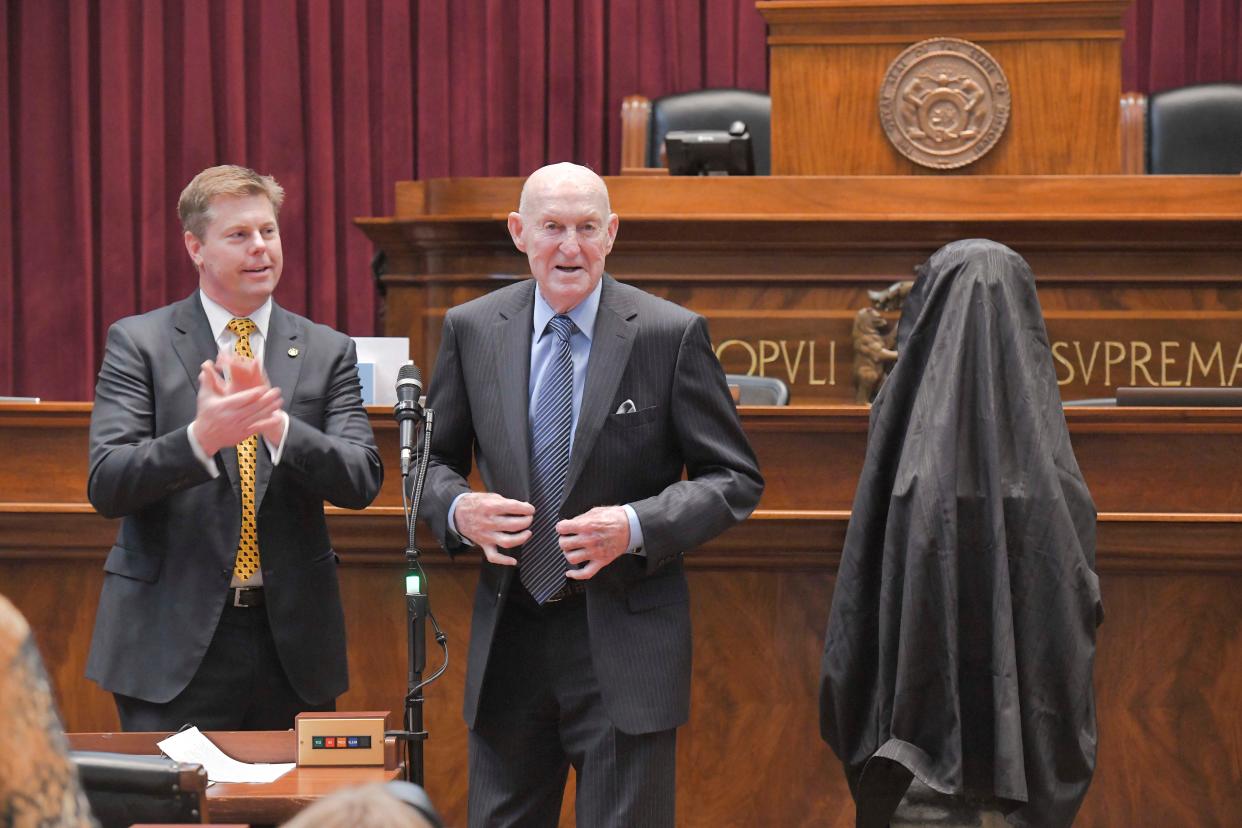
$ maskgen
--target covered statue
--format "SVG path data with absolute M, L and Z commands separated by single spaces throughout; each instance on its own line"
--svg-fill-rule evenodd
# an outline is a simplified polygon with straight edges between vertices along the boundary
M 835 586 L 821 671 L 820 698 L 821 734 L 843 763 L 861 826 L 886 826 L 913 780 L 946 798 L 1001 815 L 1011 826 L 1071 826 L 1092 778 L 1098 746 L 1092 677 L 1096 628 L 1103 616 L 1094 558 L 1096 511 L 1072 450 L 1032 271 L 1015 251 L 986 240 L 965 240 L 941 248 L 921 269 L 903 308 L 897 339 L 898 358 L 872 407 L 867 450 Z

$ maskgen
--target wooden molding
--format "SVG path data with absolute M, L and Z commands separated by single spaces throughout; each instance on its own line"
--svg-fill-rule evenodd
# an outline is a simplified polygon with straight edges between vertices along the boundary
M 621 147 L 620 164 L 622 168 L 644 168 L 649 166 L 646 162 L 646 150 L 650 125 L 651 103 L 647 97 L 635 94 L 626 96 L 623 100 L 621 110 Z
M 1127 92 L 1122 95 L 1121 106 L 1122 173 L 1126 175 L 1143 175 L 1146 171 L 1146 138 L 1147 96 L 1137 92 Z

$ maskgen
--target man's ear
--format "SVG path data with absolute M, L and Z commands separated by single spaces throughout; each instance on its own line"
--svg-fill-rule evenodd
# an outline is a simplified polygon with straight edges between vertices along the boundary
M 616 238 L 619 228 L 619 216 L 615 213 L 610 213 L 608 219 L 606 228 L 607 230 L 607 239 L 605 255 L 610 253 Z
M 522 237 L 524 227 L 524 223 L 520 212 L 512 212 L 508 215 L 507 224 L 508 228 L 515 247 L 521 252 L 526 252 L 526 248 L 525 243 Z
M 187 230 L 184 233 L 184 242 L 188 253 L 194 265 L 197 267 L 201 265 L 201 260 L 200 251 L 203 243 L 191 232 Z

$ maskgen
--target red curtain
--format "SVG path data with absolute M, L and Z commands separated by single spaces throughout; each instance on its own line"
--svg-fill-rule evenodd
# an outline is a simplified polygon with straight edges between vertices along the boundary
M 391 214 L 396 180 L 442 176 L 520 175 L 550 160 L 571 159 L 604 171 L 617 169 L 620 101 L 628 93 L 662 94 L 710 85 L 766 89 L 765 29 L 750 0 L 261 0 L 0 0 L 0 393 L 90 400 L 107 325 L 124 315 L 142 312 L 187 295 L 197 283 L 182 244 L 174 203 L 193 174 L 214 163 L 241 163 L 276 176 L 288 193 L 281 219 L 286 268 L 276 297 L 284 306 L 355 335 L 375 334 L 378 302 L 369 267 L 372 248 L 352 217 Z
M 95 0 L 0 0 L 0 393 L 90 400 L 106 327 L 121 316 L 148 310 L 189 294 L 197 282 L 184 251 L 174 206 L 180 190 L 197 171 L 214 163 L 241 163 L 275 175 L 289 193 L 281 219 L 286 264 L 277 299 L 285 306 L 357 336 L 376 333 L 378 301 L 368 266 L 373 249 L 351 219 L 391 213 L 395 180 L 444 176 L 521 175 L 550 160 L 574 160 L 609 173 L 618 170 L 620 100 L 627 94 L 659 95 L 708 86 L 767 87 L 765 28 L 752 0 Z M 1130 13 L 1124 88 L 1148 91 L 1184 83 L 1239 78 L 1237 0 L 1139 0 Z
M 1192 84 L 1224 81 L 1242 83 L 1242 4 L 1238 0 L 1134 0 L 1125 17 L 1126 35 L 1123 50 L 1123 90 L 1150 93 Z

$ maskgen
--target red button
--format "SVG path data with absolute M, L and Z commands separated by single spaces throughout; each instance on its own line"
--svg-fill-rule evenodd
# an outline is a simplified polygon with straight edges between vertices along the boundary
M 336 748 L 336 741 L 335 737 L 324 737 L 324 744 L 325 748 Z

